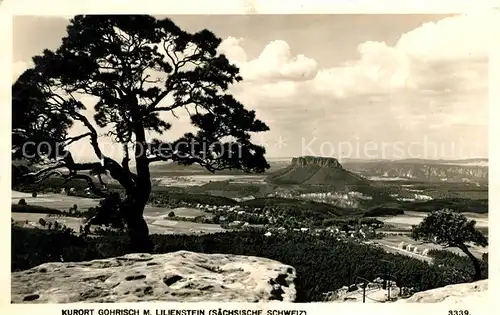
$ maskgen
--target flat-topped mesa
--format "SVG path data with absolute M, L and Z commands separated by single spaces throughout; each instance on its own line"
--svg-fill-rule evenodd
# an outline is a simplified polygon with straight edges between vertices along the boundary
M 294 166 L 298 166 L 317 165 L 322 167 L 337 168 L 343 169 L 342 165 L 339 163 L 337 159 L 328 157 L 310 156 L 302 156 L 300 157 L 292 158 L 292 165 Z
M 266 180 L 275 184 L 314 185 L 326 185 L 340 189 L 344 189 L 348 185 L 368 184 L 367 180 L 343 168 L 337 159 L 329 157 L 308 156 L 297 157 L 292 159 L 292 163 L 288 166 L 274 172 L 268 176 Z

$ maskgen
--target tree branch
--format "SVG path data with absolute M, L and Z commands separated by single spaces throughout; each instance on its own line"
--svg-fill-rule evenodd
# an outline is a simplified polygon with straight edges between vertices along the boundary
M 173 105 L 169 106 L 155 108 L 150 110 L 150 112 L 170 111 L 171 111 L 182 106 L 187 105 L 183 102 L 181 103 L 174 103 Z
M 151 103 L 149 107 L 151 110 L 155 108 L 170 92 L 170 90 L 167 90 L 158 95 L 156 99 Z
M 36 178 L 44 174 L 45 173 L 52 171 L 59 168 L 66 167 L 66 163 L 64 162 L 59 162 L 59 163 L 53 166 L 42 169 L 36 172 L 34 172 L 28 173 L 23 175 L 23 177 L 28 178 Z
M 101 167 L 108 170 L 112 178 L 116 179 L 125 189 L 129 193 L 133 193 L 135 189 L 135 182 L 131 179 L 130 172 L 126 172 L 117 162 L 110 158 L 104 155 L 101 150 L 98 141 L 98 134 L 95 128 L 90 122 L 87 117 L 77 112 L 72 112 L 71 114 L 75 119 L 80 121 L 87 127 L 89 131 L 89 135 L 91 139 L 91 144 L 97 157 L 101 160 Z M 96 168 L 97 166 L 95 163 L 94 165 Z
M 74 142 L 78 141 L 79 140 L 88 136 L 92 136 L 92 133 L 88 132 L 89 133 L 82 134 L 78 136 L 74 137 L 72 137 L 65 139 L 65 141 L 70 141 L 64 145 L 67 146 Z
M 155 156 L 148 158 L 148 164 L 151 163 L 162 161 L 167 161 L 171 159 L 169 158 L 168 158 L 160 156 Z
M 172 42 L 167 46 L 165 45 L 167 41 L 163 41 L 163 47 L 167 56 L 168 56 L 171 61 L 173 68 L 173 72 L 169 76 L 165 85 L 167 89 L 159 95 L 154 102 L 152 102 L 148 108 L 150 112 L 153 112 L 156 107 L 173 89 L 172 82 L 174 78 L 178 75 L 181 65 L 180 65 L 182 61 L 179 61 L 175 52 L 174 51 L 175 60 L 169 51 L 172 45 Z M 163 107 L 162 111 L 169 110 L 168 107 Z M 169 40 L 171 39 L 166 39 Z
M 137 182 L 137 175 L 130 170 L 129 164 L 130 160 L 128 148 L 127 144 L 123 144 L 124 156 L 124 157 L 122 160 L 122 164 L 121 164 L 124 170 L 129 173 L 132 178 L 133 182 Z
M 69 182 L 69 181 L 77 179 L 84 180 L 87 182 L 88 186 L 95 195 L 99 196 L 104 198 L 109 196 L 109 194 L 98 188 L 96 186 L 91 177 L 87 175 L 81 174 L 77 174 L 75 175 L 71 175 L 66 179 L 65 183 Z
M 91 140 L 91 144 L 98 159 L 102 160 L 104 156 L 99 146 L 98 139 L 98 135 L 96 130 L 94 127 L 87 118 L 83 115 L 79 113 L 74 112 L 73 114 L 74 118 L 80 121 L 89 129 L 90 133 Z
M 34 184 L 37 184 L 50 177 L 54 175 L 58 175 L 62 177 L 65 175 L 58 171 L 53 171 L 51 172 L 46 174 L 40 178 L 34 181 Z

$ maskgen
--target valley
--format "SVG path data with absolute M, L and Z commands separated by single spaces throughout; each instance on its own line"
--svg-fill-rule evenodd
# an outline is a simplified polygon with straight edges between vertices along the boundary
M 326 233 L 334 236 L 355 239 L 385 248 L 388 252 L 398 252 L 415 257 L 415 252 L 405 252 L 398 248 L 402 242 L 415 243 L 409 236 L 412 225 L 418 225 L 430 211 L 442 208 L 451 208 L 476 221 L 477 228 L 488 235 L 488 184 L 473 182 L 474 176 L 468 181 L 446 181 L 426 179 L 372 180 L 390 162 L 370 162 L 377 167 L 367 167 L 368 162 L 346 162 L 344 166 L 334 159 L 318 157 L 299 157 L 291 160 L 287 166 L 282 160 L 276 170 L 259 175 L 239 174 L 208 175 L 189 168 L 183 169 L 169 166 L 153 173 L 154 189 L 144 213 L 151 234 L 183 234 L 210 233 L 234 230 L 258 230 L 269 234 L 287 231 L 318 234 Z M 59 210 L 61 214 L 44 216 L 46 221 L 57 221 L 77 232 L 84 223 L 82 218 L 67 217 L 69 207 L 77 204 L 79 212 L 84 212 L 97 205 L 99 201 L 81 187 L 62 194 L 57 181 L 38 187 L 24 187 L 25 192 L 13 192 L 12 203 L 17 204 L 21 198 L 29 205 L 41 206 Z M 21 213 L 13 209 L 12 219 L 27 226 L 37 226 L 40 216 L 34 213 Z M 412 162 L 410 169 L 416 169 L 423 165 L 430 165 L 429 160 L 421 163 Z M 420 245 L 420 253 L 425 249 L 440 249 L 437 245 Z M 473 249 L 474 254 L 479 257 L 487 248 Z M 31 190 L 42 192 L 36 198 L 31 196 Z M 435 163 L 437 168 L 446 168 L 448 164 Z M 354 173 L 361 169 L 363 165 L 364 175 Z M 410 162 L 406 162 L 397 164 L 407 167 Z M 478 173 L 488 173 L 487 169 Z M 452 164 L 455 171 L 458 165 Z

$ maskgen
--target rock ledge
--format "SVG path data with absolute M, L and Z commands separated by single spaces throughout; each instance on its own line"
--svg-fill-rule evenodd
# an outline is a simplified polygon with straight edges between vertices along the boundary
M 12 303 L 75 303 L 79 302 L 100 303 L 123 302 L 159 301 L 196 302 L 216 301 L 223 302 L 258 302 L 275 301 L 294 302 L 296 294 L 294 282 L 296 275 L 295 268 L 269 259 L 258 257 L 218 254 L 204 254 L 185 251 L 152 255 L 148 254 L 131 254 L 119 257 L 82 262 L 48 263 L 24 271 L 11 273 L 11 295 Z
M 440 302 L 453 303 L 472 303 L 488 301 L 489 298 L 488 293 L 488 279 L 475 282 L 451 285 L 426 291 L 419 292 L 411 296 L 410 298 L 398 301 L 401 303 L 410 303 L 414 302 L 425 303 L 436 303 Z
M 323 167 L 336 168 L 343 169 L 342 165 L 341 165 L 337 159 L 328 157 L 308 156 L 299 156 L 301 157 L 296 157 L 292 158 L 292 160 L 291 164 L 295 166 L 300 166 L 302 167 L 310 165 L 315 165 Z

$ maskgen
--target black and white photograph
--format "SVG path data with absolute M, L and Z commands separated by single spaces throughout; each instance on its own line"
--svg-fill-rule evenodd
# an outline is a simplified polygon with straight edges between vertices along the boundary
M 10 299 L 12 304 L 176 302 L 233 302 L 253 304 L 321 303 L 488 303 L 489 195 L 488 100 L 490 45 L 498 36 L 500 17 L 495 10 L 479 10 L 468 13 L 432 14 L 165 14 L 16 15 L 12 17 L 11 127 L 11 268 Z M 173 311 L 163 306 L 152 311 L 121 310 L 113 315 L 230 314 L 267 314 L 242 310 Z M 68 308 L 63 306 L 63 315 L 96 315 Z M 464 308 L 453 307 L 454 315 L 473 315 Z M 307 314 L 297 308 L 291 315 Z

